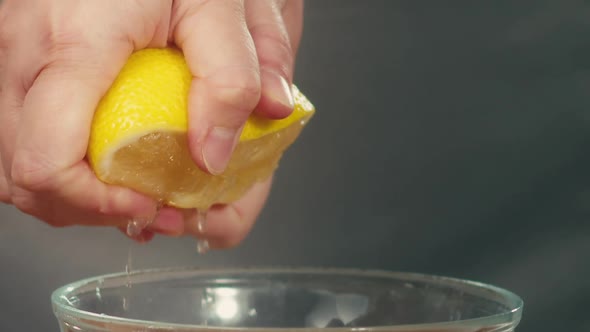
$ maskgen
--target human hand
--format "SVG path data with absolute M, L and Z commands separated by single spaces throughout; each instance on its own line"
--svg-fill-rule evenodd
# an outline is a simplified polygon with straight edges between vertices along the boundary
M 189 97 L 189 146 L 195 163 L 204 170 L 217 175 L 225 168 L 243 125 L 253 111 L 272 118 L 286 117 L 293 108 L 290 94 L 294 57 L 301 34 L 303 0 L 177 0 L 173 1 L 153 0 L 131 1 L 101 0 L 77 1 L 5 0 L 0 9 L 0 136 L 0 199 L 54 226 L 84 225 L 101 226 L 124 226 L 130 218 L 151 218 L 156 212 L 156 202 L 131 190 L 101 183 L 84 160 L 94 108 L 133 51 L 150 47 L 163 47 L 171 43 L 182 49 L 194 78 Z M 153 232 L 176 236 L 189 233 L 209 240 L 212 247 L 227 247 L 237 245 L 250 230 L 266 199 L 271 184 L 270 180 L 256 185 L 236 203 L 211 208 L 205 228 L 185 227 L 186 212 L 167 207 L 161 210 L 157 218 L 137 239 L 148 240 Z

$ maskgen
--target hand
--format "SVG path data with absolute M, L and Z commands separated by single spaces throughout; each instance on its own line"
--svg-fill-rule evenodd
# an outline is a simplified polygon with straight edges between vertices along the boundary
M 302 28 L 302 0 L 144 0 L 138 1 L 98 0 L 79 1 L 5 0 L 0 7 L 0 159 L 0 199 L 54 226 L 82 225 L 103 226 L 123 226 L 132 218 L 145 218 L 155 214 L 156 202 L 128 189 L 104 184 L 95 177 L 84 158 L 94 109 L 131 53 L 142 48 L 163 47 L 171 42 L 182 49 L 194 78 L 189 98 L 189 145 L 195 164 L 214 175 L 224 170 L 246 118 L 254 111 L 271 118 L 286 117 L 293 107 L 289 87 L 292 77 L 294 59 Z M 264 203 L 271 184 L 269 180 L 255 186 L 238 203 L 212 208 L 203 231 L 184 226 L 185 212 L 170 208 L 163 209 L 148 230 L 169 235 L 180 235 L 187 232 L 209 240 L 212 247 L 228 247 L 238 244 L 249 231 Z M 151 232 L 144 232 L 140 238 L 149 239 Z

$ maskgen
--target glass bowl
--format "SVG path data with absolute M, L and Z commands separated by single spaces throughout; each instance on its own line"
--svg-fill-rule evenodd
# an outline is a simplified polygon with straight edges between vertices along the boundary
M 411 273 L 341 269 L 285 268 L 220 269 L 174 268 L 135 271 L 129 274 L 123 273 L 95 277 L 70 284 L 56 290 L 52 296 L 53 309 L 63 332 L 134 331 L 225 331 L 309 332 L 324 329 L 336 332 L 353 331 L 407 331 L 419 332 L 449 331 L 476 332 L 492 331 L 496 332 L 513 331 L 521 319 L 523 303 L 518 296 L 504 289 L 476 282 L 451 278 Z

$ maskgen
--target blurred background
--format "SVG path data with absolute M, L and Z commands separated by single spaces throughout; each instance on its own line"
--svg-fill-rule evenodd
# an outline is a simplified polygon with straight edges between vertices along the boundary
M 124 270 L 129 249 L 133 256 L 133 268 L 187 265 L 209 266 L 294 265 L 371 268 L 440 274 L 477 280 L 510 289 L 525 299 L 524 317 L 518 332 L 589 331 L 590 275 L 590 77 L 590 5 L 583 1 L 413 1 L 307 0 L 305 31 L 299 54 L 296 82 L 317 107 L 318 113 L 282 161 L 269 202 L 249 238 L 237 249 L 198 256 L 192 239 L 157 238 L 148 245 L 135 245 L 115 230 L 83 228 L 53 229 L 7 206 L 0 204 L 0 331 L 58 331 L 48 298 L 56 287 L 81 278 Z

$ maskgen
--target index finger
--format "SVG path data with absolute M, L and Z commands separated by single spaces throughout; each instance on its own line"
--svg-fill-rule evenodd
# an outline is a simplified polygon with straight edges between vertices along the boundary
M 243 2 L 236 0 L 222 0 L 208 1 L 182 0 L 176 1 L 173 10 L 173 24 L 172 37 L 177 46 L 182 49 L 190 69 L 194 77 L 189 96 L 189 145 L 193 159 L 199 167 L 213 174 L 222 173 L 227 165 L 245 122 L 258 103 L 261 92 L 260 76 L 257 57 L 253 41 L 248 31 L 246 23 Z

